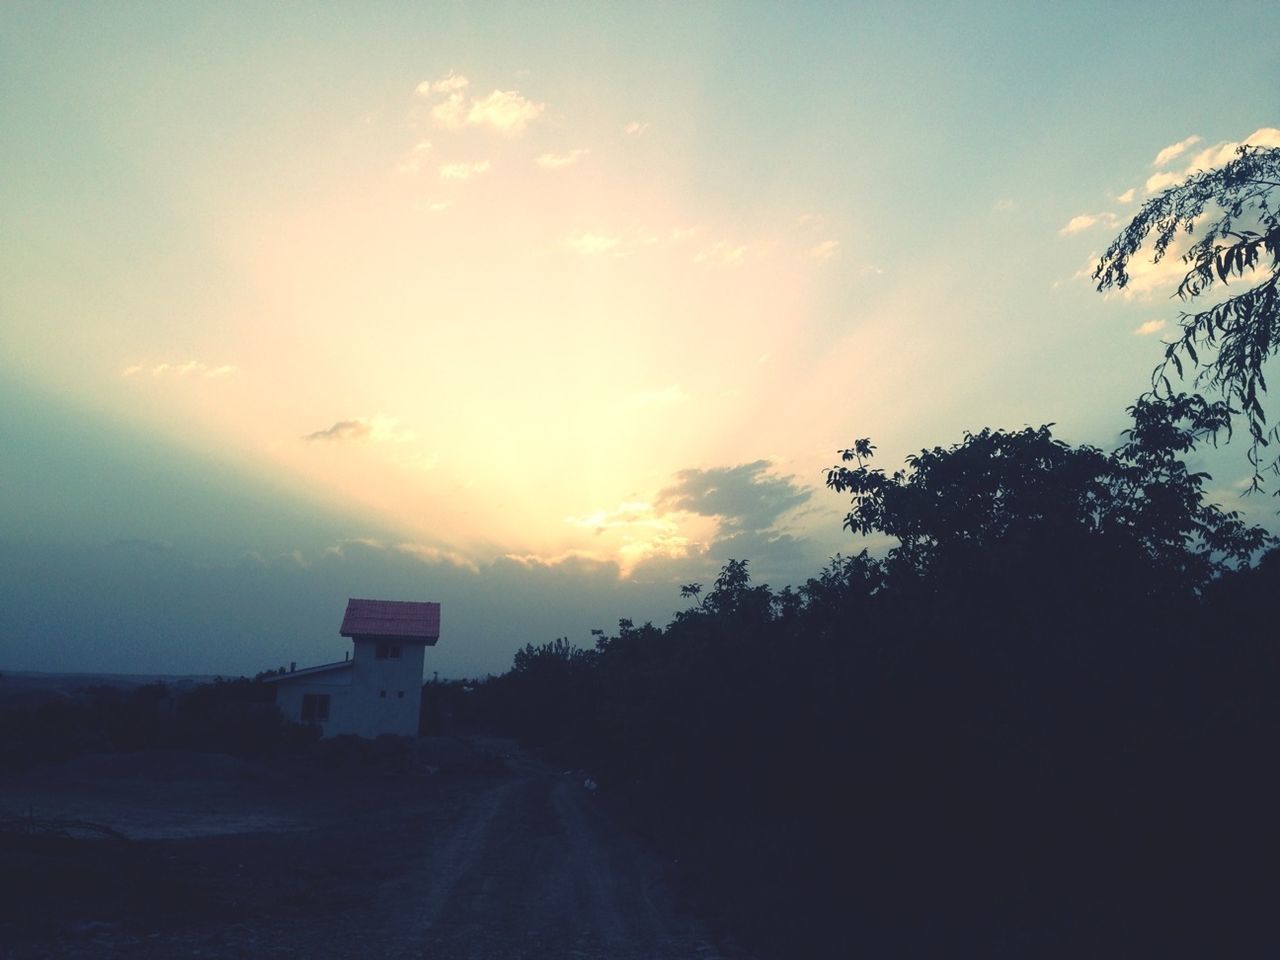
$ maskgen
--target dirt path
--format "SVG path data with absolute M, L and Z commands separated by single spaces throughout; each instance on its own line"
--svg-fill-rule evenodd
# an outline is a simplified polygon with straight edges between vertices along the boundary
M 478 957 L 504 960 L 529 957 L 630 958 L 721 957 L 695 919 L 677 909 L 656 858 L 642 850 L 601 811 L 598 800 L 585 788 L 582 776 L 559 774 L 508 744 L 490 744 L 504 753 L 513 779 L 484 793 L 456 830 L 430 840 L 414 887 L 422 898 L 408 910 L 403 925 L 408 941 L 422 948 L 420 955 L 449 959 Z
M 150 928 L 128 917 L 84 921 L 56 941 L 21 945 L 0 957 L 212 957 L 327 958 L 350 957 L 515 960 L 519 958 L 569 958 L 573 960 L 707 960 L 741 956 L 714 944 L 706 929 L 664 881 L 661 861 L 615 822 L 584 784 L 584 776 L 552 769 L 508 740 L 469 740 L 467 749 L 501 759 L 497 774 L 432 779 L 415 788 L 347 782 L 340 815 L 307 830 L 162 841 L 153 849 L 182 875 L 195 875 L 203 892 L 230 910 L 223 919 Z

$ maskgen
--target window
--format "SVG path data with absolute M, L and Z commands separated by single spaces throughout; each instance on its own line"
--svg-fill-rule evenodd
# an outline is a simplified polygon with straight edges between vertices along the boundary
M 328 721 L 330 714 L 330 694 L 304 694 L 302 699 L 301 716 L 302 722 Z
M 378 643 L 376 647 L 375 657 L 379 660 L 384 660 L 388 658 L 389 646 L 386 642 Z
M 398 691 L 397 695 L 398 699 L 403 699 L 404 697 L 404 691 Z
M 389 656 L 393 659 L 401 659 L 401 645 L 391 645 L 389 649 Z
M 375 654 L 375 658 L 379 660 L 392 659 L 402 659 L 401 645 L 396 644 L 390 644 L 385 642 L 381 642 L 376 645 Z
M 380 698 L 385 699 L 387 695 L 387 691 L 384 689 L 380 691 Z

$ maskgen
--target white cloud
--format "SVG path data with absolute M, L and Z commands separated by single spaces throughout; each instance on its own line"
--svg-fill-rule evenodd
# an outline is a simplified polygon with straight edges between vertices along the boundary
M 457 129 L 465 123 L 467 112 L 466 102 L 462 93 L 451 93 L 448 98 L 431 109 L 431 116 L 436 124 L 447 129 Z
M 1155 174 L 1145 182 L 1147 193 L 1151 194 L 1180 182 L 1197 171 L 1207 171 L 1221 166 L 1234 159 L 1241 143 L 1265 147 L 1280 147 L 1280 128 L 1263 127 L 1255 131 L 1242 141 L 1224 141 L 1204 149 L 1190 159 L 1186 166 L 1179 171 L 1168 171 Z M 1183 148 L 1169 155 L 1166 160 L 1177 156 L 1187 147 L 1200 139 L 1194 137 L 1166 148 L 1157 156 L 1158 161 L 1176 147 Z
M 1153 319 L 1143 323 L 1132 332 L 1137 336 L 1148 336 L 1156 333 L 1163 329 L 1166 325 L 1165 319 Z
M 421 170 L 428 156 L 432 150 L 432 144 L 428 141 L 420 141 L 400 160 L 396 168 L 397 172 L 405 174 L 416 174 Z
M 441 179 L 465 182 L 487 172 L 490 168 L 490 161 L 486 159 L 481 161 L 456 163 L 443 165 L 439 169 L 439 175 Z
M 426 98 L 436 94 L 454 94 L 466 89 L 470 81 L 464 76 L 451 73 L 437 81 L 424 81 L 417 86 L 416 91 L 417 95 Z
M 820 260 L 828 260 L 835 256 L 839 246 L 839 242 L 833 239 L 829 239 L 810 248 L 807 252 L 809 257 Z
M 1135 188 L 1132 187 L 1120 194 L 1115 199 L 1117 203 L 1126 204 L 1133 202 L 1135 195 Z
M 622 244 L 621 238 L 586 232 L 572 237 L 566 241 L 568 246 L 580 254 L 588 256 L 598 255 L 614 251 Z
M 529 100 L 516 91 L 503 91 L 495 90 L 483 100 L 473 101 L 465 121 L 471 125 L 487 126 L 506 135 L 517 135 L 523 132 L 527 124 L 538 118 L 545 111 L 545 104 Z
M 494 90 L 483 98 L 468 97 L 469 81 L 465 76 L 451 74 L 437 81 L 425 81 L 416 87 L 418 97 L 429 100 L 443 97 L 430 108 L 430 116 L 437 125 L 446 129 L 455 130 L 465 126 L 486 127 L 508 136 L 518 135 L 544 112 L 545 104 L 531 100 L 515 90 Z
M 1280 147 L 1280 129 L 1272 128 L 1260 128 L 1240 142 L 1224 142 L 1205 149 L 1195 156 L 1188 165 L 1186 172 L 1188 174 L 1197 170 L 1208 170 L 1225 164 L 1235 157 L 1237 148 L 1243 143 L 1255 146 L 1272 147 Z
M 726 241 L 717 241 L 698 252 L 694 258 L 694 263 L 716 263 L 728 266 L 737 264 L 741 262 L 748 248 L 744 245 L 734 245 Z
M 121 372 L 122 377 L 131 378 L 143 372 L 149 372 L 153 378 L 190 378 L 195 377 L 207 379 L 222 378 L 239 372 L 239 367 L 229 364 L 211 365 L 198 361 L 190 360 L 183 363 L 160 362 L 152 365 L 137 363 L 125 367 Z
M 1146 192 L 1149 194 L 1155 193 L 1180 182 L 1184 179 L 1184 174 L 1175 172 L 1168 171 L 1155 174 L 1146 180 L 1145 185 Z
M 582 158 L 588 155 L 590 151 L 584 148 L 577 148 L 564 153 L 545 153 L 536 158 L 535 162 L 540 167 L 546 170 L 558 170 L 576 163 Z
M 648 122 L 641 122 L 633 120 L 624 126 L 623 131 L 627 136 L 640 136 L 650 127 Z
M 1015 203 L 1013 199 L 1009 198 L 1002 198 L 996 202 L 994 209 L 998 211 L 1005 212 L 1015 209 Z
M 475 573 L 479 573 L 479 567 L 473 560 L 458 552 L 445 548 L 408 542 L 396 544 L 396 551 L 413 557 L 425 563 L 436 565 L 448 564 Z
M 1114 214 L 1107 212 L 1102 212 L 1097 214 L 1082 214 L 1074 217 L 1058 231 L 1059 235 L 1065 236 L 1075 234 L 1086 230 L 1098 224 L 1102 224 L 1109 227 L 1116 225 L 1117 219 Z
M 1159 151 L 1151 165 L 1157 168 L 1164 166 L 1201 140 L 1198 135 L 1191 135 L 1183 140 L 1165 147 Z

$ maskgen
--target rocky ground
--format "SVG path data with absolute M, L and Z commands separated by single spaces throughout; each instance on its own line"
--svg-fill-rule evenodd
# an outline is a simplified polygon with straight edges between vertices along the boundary
M 325 958 L 356 957 L 503 960 L 510 958 L 740 958 L 689 906 L 688 886 L 660 856 L 619 824 L 582 772 L 554 770 L 510 741 L 488 738 L 428 738 L 416 741 L 338 744 L 301 762 L 274 768 L 226 757 L 168 752 L 85 757 L 0 783 L 0 885 L 10 892 L 0 899 L 0 958 Z

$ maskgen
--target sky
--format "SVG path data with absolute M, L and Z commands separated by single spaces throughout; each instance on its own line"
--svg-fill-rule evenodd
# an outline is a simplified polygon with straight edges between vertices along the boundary
M 0 10 L 0 670 L 245 674 L 342 658 L 338 626 L 348 596 L 441 601 L 443 634 L 426 667 L 450 678 L 504 671 L 518 647 L 563 636 L 583 645 L 622 618 L 665 623 L 680 606 L 679 584 L 710 581 L 727 558 L 747 558 L 759 582 L 801 584 L 832 556 L 869 546 L 840 528 L 848 504 L 823 488 L 824 471 L 857 436 L 873 438 L 882 466 L 975 429 L 1050 424 L 1067 441 L 1113 447 L 1177 317 L 1169 264 L 1142 270 L 1125 295 L 1100 296 L 1087 279 L 1098 254 L 1151 194 L 1225 158 L 1239 141 L 1280 146 L 1280 6 L 1246 1 L 1213 18 L 1191 3 L 259 4 L 5 4 Z M 1238 496 L 1248 465 L 1232 450 L 1210 457 L 1215 497 L 1276 529 L 1275 501 Z

